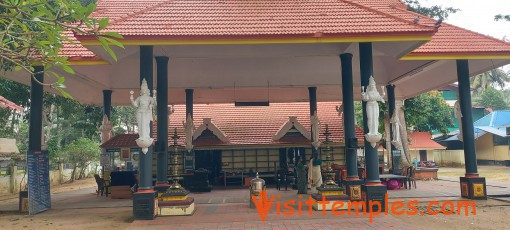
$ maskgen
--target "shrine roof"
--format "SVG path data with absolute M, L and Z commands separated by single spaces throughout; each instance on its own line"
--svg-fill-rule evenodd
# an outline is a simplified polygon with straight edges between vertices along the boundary
M 5 108 L 13 110 L 22 111 L 24 110 L 24 108 L 3 97 L 4 96 L 0 96 L 0 108 Z
M 447 148 L 443 146 L 433 140 L 432 141 L 432 136 L 430 133 L 426 132 L 415 132 L 409 134 L 409 138 L 410 140 L 409 144 L 409 148 L 413 150 L 434 149 L 444 149 Z
M 155 38 L 154 36 L 190 38 L 194 36 L 207 37 L 214 39 L 236 38 L 240 37 L 251 38 L 266 38 L 299 37 L 318 38 L 331 36 L 344 37 L 403 36 L 430 36 L 435 32 L 435 28 L 427 25 L 418 25 L 370 7 L 347 0 L 323 0 L 309 1 L 287 0 L 224 0 L 220 1 L 212 0 L 153 0 L 141 2 L 137 0 L 99 0 L 95 12 L 90 16 L 98 18 L 110 17 L 110 24 L 105 30 L 121 33 L 127 40 L 131 37 L 136 37 L 140 40 Z
M 230 143 L 224 143 L 213 138 L 205 140 L 198 137 L 193 145 L 200 146 L 233 145 L 270 145 L 295 144 L 310 145 L 306 138 L 294 137 L 286 137 L 276 141 L 272 139 L 282 125 L 288 121 L 290 116 L 297 116 L 297 120 L 305 127 L 310 130 L 309 102 L 297 102 L 295 103 L 272 103 L 268 106 L 262 107 L 235 107 L 234 104 L 196 104 L 193 106 L 195 127 L 198 127 L 202 122 L 203 118 L 212 118 L 212 122 L 229 138 Z M 317 111 L 322 127 L 320 138 L 321 142 L 325 140 L 324 132 L 326 123 L 331 133 L 330 140 L 336 143 L 343 143 L 343 120 L 336 110 L 336 106 L 342 104 L 338 102 L 317 102 Z M 179 137 L 178 145 L 184 145 L 184 135 L 183 121 L 185 121 L 185 105 L 176 105 L 174 108 L 175 112 L 170 115 L 169 134 L 169 144 L 173 143 L 172 137 L 176 128 Z M 363 141 L 363 131 L 358 127 L 356 127 L 356 135 L 359 140 Z M 154 135 L 156 135 L 156 127 L 157 121 L 154 124 Z
M 120 134 L 113 137 L 112 138 L 101 145 L 99 146 L 102 148 L 108 149 L 109 148 L 127 148 L 138 147 L 135 140 L 138 139 L 139 135 L 137 134 Z

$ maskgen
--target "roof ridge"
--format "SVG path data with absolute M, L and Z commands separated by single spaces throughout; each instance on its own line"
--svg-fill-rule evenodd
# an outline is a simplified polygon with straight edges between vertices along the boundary
M 390 14 L 375 8 L 362 4 L 355 2 L 354 2 L 351 0 L 339 0 L 337 1 L 342 1 L 347 3 L 353 5 L 363 8 L 376 13 L 382 14 L 387 17 L 395 19 L 398 21 L 405 22 L 406 24 L 414 26 L 418 28 L 434 28 L 434 31 L 437 32 L 437 28 L 430 26 L 419 24 L 413 23 L 410 21 L 400 17 L 396 16 Z M 410 12 L 412 11 L 405 10 L 397 7 L 393 7 L 396 9 L 402 10 L 405 11 Z M 391 5 L 388 5 L 388 7 L 391 7 Z
M 122 17 L 119 17 L 111 21 L 110 22 L 110 26 L 118 22 L 121 22 L 125 20 L 126 19 L 134 17 L 134 16 L 142 14 L 154 9 L 169 2 L 175 1 L 173 0 L 161 0 L 161 2 L 153 5 L 151 5 L 140 10 L 136 11 L 133 12 Z

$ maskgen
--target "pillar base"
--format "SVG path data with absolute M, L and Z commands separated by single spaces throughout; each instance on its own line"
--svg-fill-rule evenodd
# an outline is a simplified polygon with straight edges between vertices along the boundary
M 367 212 L 376 212 L 380 211 L 381 212 L 385 212 L 386 203 L 387 187 L 383 185 L 362 185 L 362 200 L 364 201 L 367 208 Z M 376 205 L 372 202 L 376 201 L 379 202 L 380 206 Z
M 356 179 L 358 180 L 345 180 L 344 179 L 343 184 L 345 188 L 346 194 L 347 195 L 349 196 L 351 201 L 358 201 L 362 199 L 361 194 L 361 187 L 364 183 L 364 181 L 362 180 Z
M 487 200 L 486 182 L 484 177 L 460 177 L 461 197 L 470 199 L 483 200 Z
M 142 192 L 138 192 L 133 194 L 133 216 L 135 220 L 153 220 L 156 216 L 158 212 L 158 205 L 157 192 L 153 191 L 144 191 Z
M 168 183 L 166 184 L 157 184 L 154 186 L 154 190 L 157 192 L 157 196 L 159 197 L 164 193 L 167 191 L 170 186 Z

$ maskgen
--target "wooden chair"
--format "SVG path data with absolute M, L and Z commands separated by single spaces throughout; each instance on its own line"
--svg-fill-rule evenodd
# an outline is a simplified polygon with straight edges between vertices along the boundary
M 413 188 L 412 187 L 413 184 L 415 189 L 417 188 L 416 184 L 415 175 L 415 171 L 416 169 L 412 166 L 407 169 L 407 178 L 409 185 L 409 189 Z

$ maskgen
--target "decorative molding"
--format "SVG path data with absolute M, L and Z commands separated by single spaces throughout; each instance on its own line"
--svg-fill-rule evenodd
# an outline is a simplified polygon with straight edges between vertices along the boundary
M 284 135 L 288 133 L 289 131 L 293 127 L 300 132 L 303 136 L 309 140 L 311 140 L 310 134 L 306 128 L 301 124 L 297 121 L 297 116 L 289 116 L 289 121 L 282 125 L 275 135 L 273 136 L 273 140 L 277 140 L 281 139 Z
M 203 132 L 208 129 L 208 130 L 212 131 L 214 135 L 220 139 L 221 141 L 226 143 L 229 142 L 229 138 L 225 135 L 225 133 L 218 128 L 213 122 L 212 124 L 211 118 L 203 118 L 203 123 L 197 128 L 193 134 L 193 140 L 196 140 L 202 133 Z

